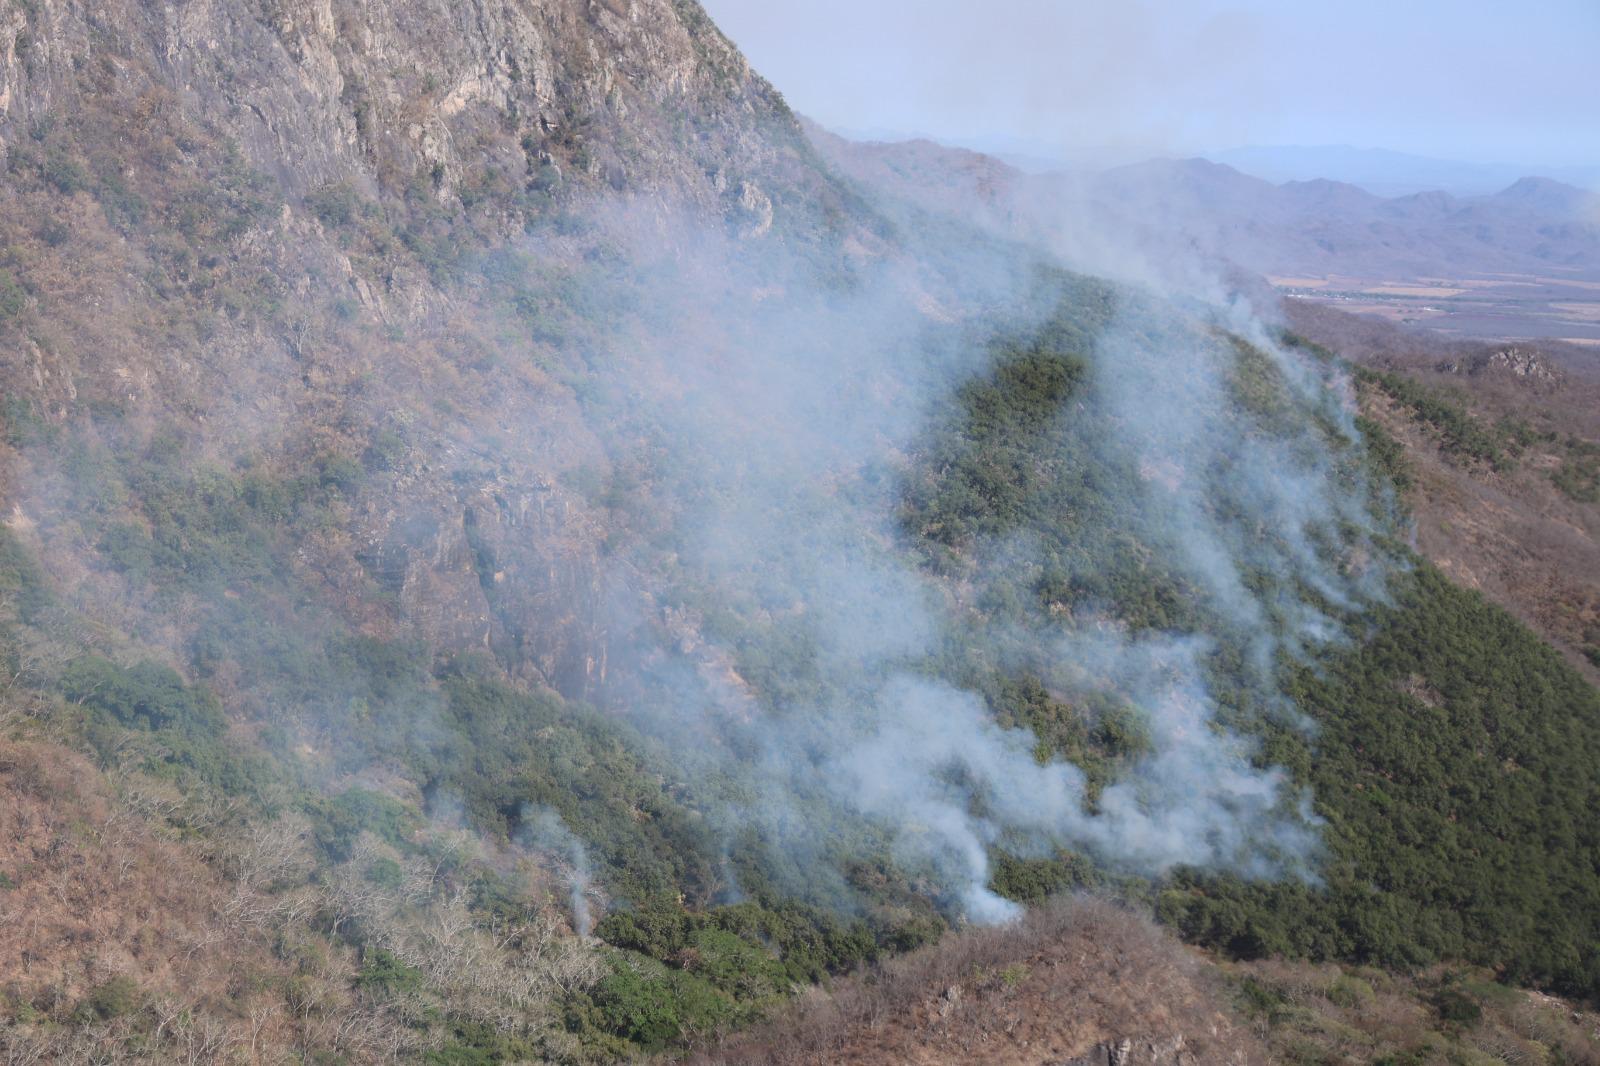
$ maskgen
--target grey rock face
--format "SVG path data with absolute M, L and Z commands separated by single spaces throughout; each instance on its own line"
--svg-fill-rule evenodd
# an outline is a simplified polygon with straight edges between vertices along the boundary
M 1055 1066 L 1198 1066 L 1187 1050 L 1187 1042 L 1181 1034 L 1173 1037 L 1138 1040 L 1126 1037 L 1113 1041 L 1102 1042 L 1081 1056 L 1055 1064 Z
M 531 182 L 542 168 L 574 161 L 594 181 L 661 191 L 714 206 L 719 195 L 706 175 L 718 165 L 754 172 L 773 164 L 784 149 L 762 114 L 785 114 L 772 91 L 692 4 L 660 0 L 536 0 L 195 0 L 155 5 L 126 0 L 38 0 L 0 15 L 0 127 L 0 139 L 9 143 L 87 94 L 169 92 L 187 115 L 225 131 L 254 166 L 275 177 L 295 196 L 334 182 L 394 190 L 421 179 L 446 199 L 487 164 L 516 181 Z M 684 137 L 682 120 L 690 111 L 709 137 Z
M 1565 381 L 1565 374 L 1534 350 L 1513 346 L 1443 363 L 1436 368 L 1442 372 L 1472 376 L 1489 375 L 1512 379 L 1536 388 L 1557 387 Z

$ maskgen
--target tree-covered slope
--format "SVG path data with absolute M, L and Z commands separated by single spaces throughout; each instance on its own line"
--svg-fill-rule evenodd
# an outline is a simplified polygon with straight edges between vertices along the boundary
M 1324 848 L 1314 877 L 1303 883 L 1250 884 L 1182 870 L 1157 890 L 1161 914 L 1194 940 L 1247 957 L 1286 955 L 1408 966 L 1458 958 L 1493 967 L 1508 979 L 1590 998 L 1596 993 L 1599 828 L 1590 814 L 1599 799 L 1600 694 L 1522 624 L 1478 594 L 1459 588 L 1422 560 L 1392 547 L 1399 561 L 1384 602 L 1349 620 L 1344 637 L 1306 663 L 1285 666 L 1287 698 L 1307 717 L 1304 725 L 1265 714 L 1249 700 L 1250 679 L 1226 653 L 1211 659 L 1220 690 L 1238 693 L 1226 717 L 1263 737 L 1259 759 L 1285 767 L 1312 790 Z M 1021 524 L 1044 528 L 1060 540 L 1046 559 L 1090 548 L 1095 531 L 1134 532 L 1135 522 L 1099 520 L 1100 510 L 1128 497 L 1111 464 L 1085 462 L 1084 444 L 1053 416 L 1068 406 L 1083 367 L 1074 344 L 1046 342 L 1017 349 L 987 383 L 964 392 L 951 432 L 933 442 L 905 514 L 939 565 L 950 565 L 948 551 L 976 534 Z M 1217 631 L 1201 600 L 1170 573 L 1147 565 L 1105 565 L 1090 579 L 1063 583 L 1047 566 L 1021 575 L 1002 567 L 976 601 L 997 611 L 1047 611 L 1083 601 L 1106 606 L 1132 628 Z M 1012 685 L 994 690 L 995 710 L 1093 765 L 1125 744 L 1103 728 L 1094 733 L 1039 689 Z M 1074 859 L 1051 866 L 1007 864 L 999 884 L 1027 898 L 1046 888 L 1104 881 Z M 1135 560 L 1147 557 L 1134 539 L 1122 543 Z M 1080 458 L 1064 448 L 1077 439 Z
M 87 750 L 124 789 L 150 779 L 183 798 L 162 817 L 218 844 L 217 867 L 267 923 L 326 945 L 315 975 L 362 992 L 374 1019 L 432 1009 L 407 1046 L 600 1059 L 754 1019 L 802 985 L 935 939 L 963 908 L 932 868 L 831 787 L 784 785 L 812 828 L 803 834 L 736 811 L 770 801 L 772 755 L 737 717 L 705 719 L 691 749 L 647 715 L 632 722 L 507 677 L 500 659 L 360 631 L 296 562 L 305 545 L 336 522 L 383 455 L 188 467 L 182 443 L 140 433 L 114 414 L 60 427 L 14 404 L 5 429 L 58 506 L 5 538 L 4 597 L 13 728 Z M 1053 855 L 1026 834 L 1001 834 L 991 845 L 991 888 L 1022 901 L 1087 885 L 1147 901 L 1184 936 L 1239 957 L 1292 956 L 1407 967 L 1458 959 L 1580 998 L 1593 995 L 1596 705 L 1595 692 L 1514 620 L 1379 537 L 1364 548 L 1387 560 L 1384 587 L 1361 605 L 1318 604 L 1344 633 L 1260 655 L 1261 628 L 1236 614 L 1183 554 L 1185 526 L 1138 501 L 1167 480 L 1121 436 L 1095 347 L 1136 302 L 1103 283 L 1047 273 L 1050 310 L 1039 322 L 926 339 L 932 358 L 977 343 L 983 357 L 952 374 L 899 454 L 843 468 L 821 497 L 787 489 L 772 505 L 804 504 L 826 523 L 883 512 L 894 525 L 886 550 L 943 591 L 929 640 L 894 653 L 900 668 L 974 694 L 995 722 L 1038 741 L 1027 761 L 1082 771 L 1081 824 L 1088 826 L 1163 745 L 1159 707 L 1114 664 L 1076 673 L 1084 624 L 1164 644 L 1148 665 L 1202 686 L 1217 710 L 1208 731 L 1238 735 L 1226 765 L 1286 768 L 1290 803 L 1250 815 L 1274 833 L 1309 816 L 1316 843 L 1290 867 L 1241 877 L 1173 861 L 1152 866 L 1111 840 L 1063 838 Z M 599 489 L 615 546 L 635 568 L 663 566 L 657 592 L 728 658 L 679 651 L 632 675 L 635 698 L 684 701 L 683 669 L 716 664 L 755 701 L 738 713 L 805 719 L 823 699 L 863 708 L 888 660 L 837 656 L 806 616 L 784 610 L 817 593 L 788 555 L 724 566 L 694 561 L 699 501 L 741 500 L 713 452 L 663 452 L 653 407 L 614 395 L 591 399 L 590 416 L 638 427 L 613 444 L 616 469 L 634 472 Z M 573 942 L 578 969 L 542 994 L 506 1037 L 481 1028 L 498 1008 L 469 1001 L 410 925 L 449 905 L 485 932 L 535 920 L 594 926 L 601 941 Z M 1146 310 L 1155 335 L 1212 347 L 1232 421 L 1246 442 L 1323 433 L 1350 492 L 1384 513 L 1384 451 L 1344 442 L 1330 415 L 1303 412 L 1283 375 L 1253 345 Z M 1263 563 L 1248 580 L 1273 594 L 1265 632 L 1293 634 L 1299 605 L 1323 595 L 1280 565 L 1283 529 L 1247 522 L 1195 534 L 1236 538 Z M 287 866 L 263 881 L 221 841 L 289 824 Z M 30 548 L 68 540 L 91 562 L 72 589 Z M 1242 487 L 1225 463 L 1207 472 L 1208 502 L 1234 515 Z M 1372 567 L 1334 532 L 1323 546 L 1342 568 Z M 183 619 L 176 660 L 159 650 L 174 619 Z M 433 868 L 426 898 L 405 885 Z M 488 844 L 461 852 L 458 827 Z M 769 542 L 808 560 L 801 539 Z
M 1417 569 L 1396 582 L 1393 604 L 1379 610 L 1361 644 L 1299 673 L 1292 690 L 1318 727 L 1309 739 L 1278 733 L 1265 748 L 1271 757 L 1293 766 L 1315 792 L 1328 854 L 1320 885 L 1311 888 L 1253 887 L 1185 876 L 1161 901 L 1163 913 L 1192 939 L 1247 956 L 1285 954 L 1410 966 L 1460 958 L 1492 967 L 1508 982 L 1531 984 L 1586 998 L 1596 995 L 1600 902 L 1595 874 L 1600 832 L 1590 814 L 1600 796 L 1593 767 L 1600 738 L 1600 697 L 1562 658 L 1503 610 L 1419 562 Z

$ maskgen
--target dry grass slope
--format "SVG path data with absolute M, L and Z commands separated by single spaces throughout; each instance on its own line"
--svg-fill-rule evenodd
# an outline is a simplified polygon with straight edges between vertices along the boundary
M 1600 359 L 1582 349 L 1559 345 L 1519 346 L 1515 352 L 1527 363 L 1514 368 L 1497 364 L 1491 355 L 1505 346 L 1465 345 L 1326 309 L 1297 304 L 1290 307 L 1292 328 L 1362 365 L 1401 374 L 1456 405 L 1478 425 L 1495 434 L 1510 426 L 1521 426 L 1526 442 L 1502 469 L 1452 452 L 1434 429 L 1377 389 L 1363 389 L 1363 411 L 1403 445 L 1414 486 L 1408 498 L 1415 520 L 1417 549 L 1457 583 L 1479 590 L 1510 611 L 1558 648 L 1592 682 L 1600 683 L 1600 499 L 1585 494 L 1583 485 L 1561 479 L 1592 469 L 1593 455 L 1600 450 Z
M 1040 907 L 1012 926 L 967 931 L 838 984 L 830 995 L 818 992 L 769 1025 L 688 1059 L 693 1066 L 799 1066 L 803 1064 L 952 1066 L 979 1062 L 992 1066 L 1035 1066 L 1069 1062 L 1094 1053 L 1098 1046 L 1129 1042 L 1129 1063 L 1185 1062 L 1245 1064 L 1269 1062 L 1266 1050 L 1231 1009 L 1227 989 L 1214 967 L 1145 918 L 1110 902 L 1063 898 Z

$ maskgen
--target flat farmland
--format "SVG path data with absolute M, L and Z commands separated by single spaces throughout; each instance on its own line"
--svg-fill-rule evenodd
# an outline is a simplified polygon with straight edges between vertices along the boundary
M 1376 278 L 1334 274 L 1318 277 L 1270 277 L 1271 283 L 1288 298 L 1329 304 L 1353 313 L 1375 315 L 1396 323 L 1424 326 L 1461 339 L 1496 340 L 1558 340 L 1600 347 L 1600 279 L 1589 276 L 1536 275 L 1504 273 L 1462 277 L 1428 276 L 1405 278 Z

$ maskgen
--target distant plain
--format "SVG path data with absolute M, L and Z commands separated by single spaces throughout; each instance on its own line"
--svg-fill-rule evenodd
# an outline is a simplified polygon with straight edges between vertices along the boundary
M 1420 325 L 1465 340 L 1561 340 L 1581 345 L 1600 346 L 1600 280 L 1589 277 L 1503 273 L 1465 276 L 1363 277 L 1336 274 L 1308 277 L 1271 276 L 1268 280 L 1287 297 L 1332 305 L 1351 313 L 1375 315 L 1394 323 Z

